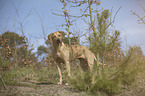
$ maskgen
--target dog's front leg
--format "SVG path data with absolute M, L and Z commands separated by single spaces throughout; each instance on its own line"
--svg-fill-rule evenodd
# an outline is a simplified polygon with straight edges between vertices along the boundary
M 62 84 L 62 76 L 61 69 L 61 65 L 59 64 L 57 64 L 58 72 L 59 70 L 60 82 L 59 80 L 58 84 Z

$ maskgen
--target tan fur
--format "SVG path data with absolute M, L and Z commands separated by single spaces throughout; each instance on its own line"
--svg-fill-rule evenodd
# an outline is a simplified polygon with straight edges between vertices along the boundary
M 96 60 L 96 58 L 94 54 L 90 51 L 88 47 L 77 45 L 68 45 L 63 43 L 62 41 L 64 38 L 64 32 L 62 31 L 58 31 L 54 33 L 50 33 L 52 34 L 48 35 L 48 38 L 53 47 L 52 50 L 53 57 L 57 64 L 58 72 L 59 70 L 60 82 L 57 84 L 62 84 L 62 78 L 61 67 L 61 63 L 62 63 L 66 64 L 67 72 L 68 72 L 68 76 L 71 77 L 70 72 L 70 62 L 76 59 L 79 59 L 80 61 L 80 65 L 84 71 L 88 70 L 92 70 L 93 68 L 94 60 Z

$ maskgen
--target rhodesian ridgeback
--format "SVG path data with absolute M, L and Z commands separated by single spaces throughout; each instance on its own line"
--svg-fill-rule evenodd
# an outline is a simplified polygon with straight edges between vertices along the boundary
M 66 64 L 66 68 L 68 73 L 68 76 L 71 77 L 70 70 L 70 64 L 73 60 L 78 59 L 79 59 L 80 63 L 80 65 L 83 71 L 90 70 L 94 69 L 93 68 L 94 62 L 95 59 L 96 61 L 96 58 L 94 54 L 90 51 L 88 47 L 84 46 L 76 45 L 70 45 L 64 44 L 63 40 L 65 36 L 65 33 L 62 31 L 59 31 L 52 33 L 49 35 L 48 34 L 48 39 L 52 46 L 52 53 L 53 57 L 57 64 L 58 72 L 59 70 L 60 82 L 57 84 L 62 84 L 62 79 L 61 64 L 62 63 Z

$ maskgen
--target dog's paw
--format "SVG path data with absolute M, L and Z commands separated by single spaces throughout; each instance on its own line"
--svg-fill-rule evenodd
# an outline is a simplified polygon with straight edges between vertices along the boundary
M 68 83 L 65 83 L 66 86 L 68 86 Z
M 63 83 L 61 82 L 56 83 L 59 85 L 60 85 Z

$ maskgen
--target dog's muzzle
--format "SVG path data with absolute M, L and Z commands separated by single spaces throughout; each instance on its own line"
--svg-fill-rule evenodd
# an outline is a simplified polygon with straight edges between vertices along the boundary
M 60 43 L 61 42 L 59 38 L 55 41 L 58 43 Z

